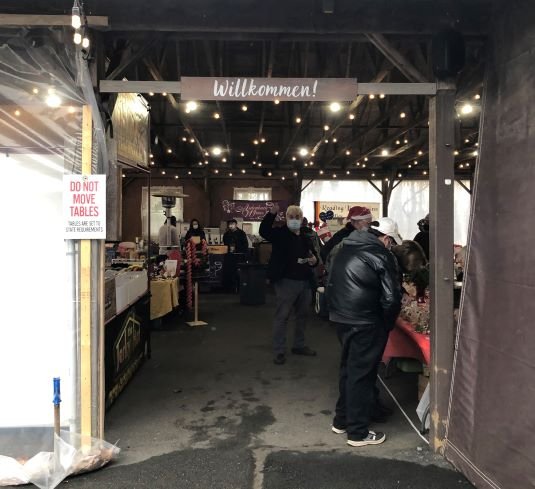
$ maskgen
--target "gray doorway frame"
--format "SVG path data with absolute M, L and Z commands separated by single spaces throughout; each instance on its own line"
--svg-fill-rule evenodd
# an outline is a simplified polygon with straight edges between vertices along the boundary
M 431 343 L 430 387 L 431 391 L 430 411 L 431 415 L 430 444 L 434 451 L 444 455 L 448 408 L 454 351 L 453 286 L 454 202 L 454 142 L 455 100 L 456 88 L 454 82 L 437 82 L 435 83 L 357 83 L 357 95 L 422 95 L 430 97 L 429 114 L 430 247 Z M 181 81 L 150 81 L 100 80 L 99 87 L 102 93 L 156 93 L 181 94 Z M 249 99 L 235 98 L 236 102 Z

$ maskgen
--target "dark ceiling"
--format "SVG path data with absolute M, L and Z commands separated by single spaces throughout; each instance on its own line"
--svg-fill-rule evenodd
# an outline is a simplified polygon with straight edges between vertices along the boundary
M 109 17 L 109 28 L 93 32 L 93 53 L 100 55 L 99 78 L 139 80 L 178 80 L 183 76 L 328 77 L 351 77 L 363 82 L 408 82 L 407 76 L 377 48 L 373 34 L 378 34 L 427 80 L 432 81 L 431 44 L 433 34 L 446 27 L 454 27 L 464 34 L 466 45 L 466 66 L 457 78 L 457 104 L 473 103 L 474 113 L 456 120 L 456 167 L 459 175 L 473 172 L 479 121 L 478 100 L 474 96 L 481 94 L 484 68 L 485 37 L 491 11 L 491 1 L 389 0 L 301 0 L 273 1 L 232 0 L 146 1 L 101 0 L 84 2 L 87 13 Z M 320 173 L 365 178 L 394 174 L 422 176 L 427 166 L 428 138 L 428 101 L 422 96 L 361 97 L 334 114 L 327 103 L 269 102 L 199 102 L 199 109 L 188 114 L 178 96 L 144 94 L 151 107 L 153 165 L 180 173 L 190 172 L 221 175 L 244 170 L 249 174 L 305 175 L 316 176 Z M 4 0 L 0 9 L 4 13 L 69 13 L 72 2 Z M 209 154 L 216 145 L 224 149 L 219 158 Z M 299 152 L 303 147 L 310 152 L 304 158 Z M 103 103 L 109 103 L 108 96 L 103 94 Z

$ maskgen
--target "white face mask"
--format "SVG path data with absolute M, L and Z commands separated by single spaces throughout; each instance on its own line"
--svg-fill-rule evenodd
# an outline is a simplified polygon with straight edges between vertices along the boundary
M 301 226 L 301 220 L 297 219 L 288 219 L 287 224 L 288 228 L 293 231 L 299 230 Z
M 198 229 L 199 227 L 199 225 L 195 223 L 195 224 L 192 225 L 193 230 L 194 229 Z

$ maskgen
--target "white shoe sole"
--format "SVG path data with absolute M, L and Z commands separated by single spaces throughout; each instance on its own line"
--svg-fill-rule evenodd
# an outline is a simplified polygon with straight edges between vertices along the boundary
M 338 434 L 345 434 L 346 432 L 346 430 L 344 429 L 339 429 L 333 426 L 331 426 L 331 429 L 333 433 Z
M 383 436 L 383 437 L 376 440 L 369 440 L 357 441 L 349 440 L 348 439 L 347 444 L 353 447 L 361 447 L 371 445 L 375 445 L 382 444 L 386 439 L 386 435 Z

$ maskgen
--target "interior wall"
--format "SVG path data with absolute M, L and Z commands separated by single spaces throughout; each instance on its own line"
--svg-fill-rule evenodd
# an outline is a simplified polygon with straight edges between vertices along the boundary
M 535 428 L 535 364 L 532 357 L 535 347 L 534 316 L 535 266 L 533 212 L 535 205 L 533 186 L 535 179 L 535 28 L 535 2 L 526 0 L 512 0 L 499 4 L 491 30 L 490 55 L 484 98 L 483 126 L 480 141 L 480 160 L 476 176 L 472 225 L 469 237 L 469 251 L 454 367 L 446 447 L 446 456 L 480 488 L 526 488 L 535 486 L 535 453 L 531 441 Z
M 223 200 L 233 199 L 234 187 L 272 187 L 272 200 L 283 200 L 291 202 L 293 194 L 293 185 L 291 181 L 284 184 L 280 180 L 235 178 L 226 178 L 208 179 L 208 192 L 205 192 L 204 179 L 180 179 L 160 177 L 152 177 L 151 186 L 180 186 L 189 197 L 185 198 L 184 207 L 184 221 L 188 222 L 194 218 L 199 219 L 203 226 L 218 227 L 224 217 L 221 204 Z M 141 235 L 141 197 L 142 187 L 148 185 L 148 178 L 135 177 L 123 180 L 122 228 L 123 232 L 122 241 L 133 241 L 135 237 Z

